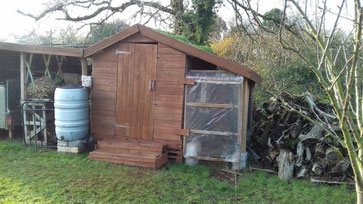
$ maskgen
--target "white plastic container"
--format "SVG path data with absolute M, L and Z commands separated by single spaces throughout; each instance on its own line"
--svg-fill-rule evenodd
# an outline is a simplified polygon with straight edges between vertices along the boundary
M 186 152 L 184 156 L 185 158 L 185 164 L 190 166 L 194 166 L 198 164 L 199 162 L 199 160 L 197 159 L 193 159 L 187 158 L 191 156 L 195 156 L 199 155 L 199 154 L 201 150 L 201 144 L 199 142 L 195 141 L 195 142 L 188 143 L 186 146 Z
M 245 153 L 241 153 L 240 158 L 240 162 L 232 162 L 232 169 L 235 170 L 245 169 L 246 167 L 248 157 L 248 153 L 246 151 Z

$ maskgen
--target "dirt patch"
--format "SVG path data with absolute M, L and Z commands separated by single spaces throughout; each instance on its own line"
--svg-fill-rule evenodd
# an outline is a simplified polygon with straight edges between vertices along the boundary
M 0 130 L 0 140 L 5 140 L 3 139 L 8 138 L 8 131 L 1 129 Z
M 240 175 L 235 175 L 233 174 L 220 171 L 214 171 L 216 172 L 211 172 L 210 176 L 211 178 L 215 178 L 221 181 L 222 182 L 227 182 L 229 184 L 234 186 L 235 184 L 238 185 L 239 185 L 239 179 Z
M 201 164 L 210 168 L 210 178 L 215 178 L 221 181 L 221 182 L 225 182 L 231 185 L 239 184 L 238 180 L 239 180 L 240 175 L 235 175 L 231 173 L 223 172 L 222 169 L 230 169 L 231 166 L 232 165 L 226 162 L 221 162 L 201 161 Z

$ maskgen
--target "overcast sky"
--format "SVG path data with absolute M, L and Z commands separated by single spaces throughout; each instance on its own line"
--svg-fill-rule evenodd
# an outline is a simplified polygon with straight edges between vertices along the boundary
M 17 9 L 21 10 L 25 12 L 29 12 L 34 14 L 38 13 L 46 7 L 46 3 L 50 0 L 6 0 L 1 2 L 0 13 L 0 41 L 14 42 L 15 40 L 14 36 L 21 36 L 27 34 L 32 31 L 36 31 L 38 33 L 43 33 L 52 29 L 56 30 L 67 27 L 69 25 L 73 25 L 77 27 L 81 26 L 62 21 L 54 19 L 58 15 L 49 16 L 41 20 L 42 21 L 37 22 L 30 18 L 22 15 L 16 12 Z M 259 3 L 260 10 L 262 13 L 267 11 L 273 8 L 280 7 L 280 9 L 282 4 L 280 0 L 260 0 Z M 230 22 L 233 18 L 234 14 L 229 4 L 226 1 L 225 5 L 220 8 L 218 13 L 226 22 Z M 328 7 L 335 9 L 338 2 L 341 2 L 338 0 L 328 0 Z M 161 0 L 162 3 L 167 4 L 171 1 L 169 0 Z M 310 0 L 310 6 L 314 5 L 315 0 Z M 125 14 L 119 18 L 128 18 L 129 16 Z M 350 15 L 347 9 L 343 15 Z M 147 26 L 155 27 L 154 24 L 150 24 Z M 329 17 L 330 20 L 332 24 L 333 17 Z M 344 27 L 347 26 L 346 23 L 342 23 Z M 129 11 L 130 14 L 133 11 Z M 132 24 L 134 22 L 128 22 Z

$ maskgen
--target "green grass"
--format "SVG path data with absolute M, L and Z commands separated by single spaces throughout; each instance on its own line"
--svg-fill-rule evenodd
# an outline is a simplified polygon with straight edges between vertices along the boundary
M 0 141 L 0 203 L 231 203 L 235 202 L 246 203 L 354 203 L 355 199 L 354 190 L 349 189 L 345 186 L 336 187 L 320 185 L 314 185 L 306 181 L 296 180 L 288 182 L 280 180 L 274 176 L 262 172 L 246 173 L 240 177 L 236 196 L 234 185 L 221 181 L 212 175 L 218 173 L 217 169 L 201 165 L 193 167 L 177 164 L 170 164 L 165 168 L 155 171 L 132 167 L 110 164 L 89 160 L 87 155 L 72 155 L 60 154 L 44 149 L 25 148 L 21 143 Z M 229 181 L 234 181 L 231 177 Z

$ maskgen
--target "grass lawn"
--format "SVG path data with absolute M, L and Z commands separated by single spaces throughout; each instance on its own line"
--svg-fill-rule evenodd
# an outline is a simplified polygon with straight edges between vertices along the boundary
M 294 180 L 290 182 L 282 181 L 276 177 L 263 172 L 245 173 L 239 179 L 237 189 L 233 184 L 233 176 L 225 175 L 225 180 L 215 177 L 217 169 L 201 165 L 193 167 L 177 164 L 170 164 L 165 168 L 155 171 L 132 167 L 110 164 L 89 160 L 87 155 L 75 155 L 57 154 L 56 152 L 43 149 L 25 148 L 21 143 L 0 141 L 0 203 L 231 203 L 235 202 L 246 203 L 355 203 L 354 189 L 349 189 L 345 186 L 332 186 L 316 185 L 300 180 Z

